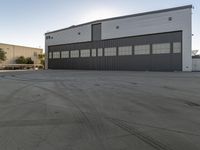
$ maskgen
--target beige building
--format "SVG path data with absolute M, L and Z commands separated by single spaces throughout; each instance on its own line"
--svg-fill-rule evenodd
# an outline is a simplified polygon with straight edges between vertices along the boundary
M 24 56 L 25 58 L 30 57 L 31 57 L 31 58 L 34 62 L 34 64 L 39 64 L 40 62 L 38 58 L 38 54 L 42 54 L 43 50 L 38 48 L 34 48 L 22 46 L 7 44 L 0 43 L 0 48 L 4 50 L 6 53 L 7 60 L 1 63 L 5 65 L 12 64 L 16 64 L 15 60 L 21 56 Z

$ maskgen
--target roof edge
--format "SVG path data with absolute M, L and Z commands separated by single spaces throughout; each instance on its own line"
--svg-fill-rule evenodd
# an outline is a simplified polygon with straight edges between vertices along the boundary
M 98 23 L 100 22 L 114 20 L 118 19 L 122 19 L 132 17 L 134 17 L 146 15 L 153 14 L 166 12 L 178 10 L 191 8 L 192 10 L 193 6 L 194 5 L 184 5 L 186 6 L 182 6 L 170 8 L 158 10 L 146 12 L 134 14 L 122 16 L 110 18 L 98 20 L 93 21 L 77 25 L 75 25 L 65 28 L 57 30 L 52 31 L 45 33 L 45 35 L 53 33 L 58 32 L 65 30 L 74 28 L 90 24 Z
M 0 43 L 0 45 L 5 45 L 12 46 L 16 46 L 20 47 L 29 48 L 41 50 L 44 50 L 42 48 L 38 48 L 34 47 L 24 46 L 12 44 L 2 43 Z

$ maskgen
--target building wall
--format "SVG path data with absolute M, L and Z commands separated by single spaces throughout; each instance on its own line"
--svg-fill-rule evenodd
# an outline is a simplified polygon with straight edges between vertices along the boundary
M 46 45 L 55 45 L 66 44 L 73 43 L 84 42 L 91 41 L 91 25 L 83 25 L 85 26 L 75 27 L 77 28 L 72 28 L 67 30 L 63 30 L 58 32 L 51 33 L 50 36 L 54 38 L 53 39 L 47 40 L 46 41 Z
M 43 50 L 41 49 L 28 47 L 20 46 L 5 44 L 0 44 L 0 48 L 2 48 L 6 53 L 7 60 L 2 63 L 5 64 L 15 64 L 15 61 L 18 57 L 23 56 L 26 58 L 27 57 L 31 57 L 35 64 L 40 63 L 40 62 L 35 54 L 42 54 Z
M 140 35 L 156 33 L 163 32 L 168 32 L 172 31 L 181 30 L 183 31 L 183 66 L 182 70 L 185 71 L 191 71 L 192 69 L 191 47 L 191 38 L 192 34 L 191 29 L 191 9 L 183 9 L 185 10 L 180 10 L 149 15 L 141 16 L 134 18 L 129 18 L 110 21 L 103 22 L 102 25 L 102 38 L 105 39 L 115 38 L 134 35 Z M 120 30 L 116 30 L 115 26 L 118 25 Z M 170 17 L 172 17 L 172 21 L 167 20 Z
M 181 30 L 183 34 L 182 37 L 183 44 L 182 47 L 183 51 L 182 60 L 182 71 L 192 71 L 191 44 L 191 38 L 192 34 L 191 27 L 191 14 L 192 16 L 191 8 L 188 7 L 183 9 L 174 9 L 170 11 L 165 11 L 158 13 L 152 13 L 144 15 L 140 15 L 131 17 L 127 17 L 119 19 L 113 19 L 94 22 L 95 23 L 102 23 L 102 40 L 118 38 L 133 36 L 145 35 L 152 34 L 168 32 L 179 31 Z M 46 36 L 51 36 L 54 38 L 45 41 L 46 47 L 45 45 L 46 54 L 48 51 L 48 47 L 52 45 L 68 44 L 73 43 L 82 42 L 86 42 L 91 41 L 91 24 L 86 24 L 86 25 L 51 33 L 47 33 Z M 173 19 L 170 22 L 169 18 Z M 80 35 L 76 34 L 80 32 Z M 118 29 L 116 28 L 118 25 Z

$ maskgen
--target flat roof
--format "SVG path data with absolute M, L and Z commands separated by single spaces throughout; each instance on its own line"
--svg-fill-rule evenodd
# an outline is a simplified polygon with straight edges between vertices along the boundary
M 177 7 L 165 9 L 153 11 L 141 13 L 129 15 L 116 17 L 106 19 L 98 20 L 94 21 L 81 24 L 77 25 L 75 25 L 65 28 L 57 30 L 52 31 L 45 33 L 45 35 L 48 34 L 57 32 L 65 30 L 74 28 L 90 24 L 101 23 L 99 22 L 114 20 L 127 18 L 132 17 L 134 17 L 146 15 L 153 14 L 166 12 L 178 10 L 190 8 L 194 8 L 193 7 L 192 5 L 187 5 L 183 6 Z
M 44 50 L 42 48 L 38 48 L 25 46 L 16 45 L 12 44 L 0 43 L 0 45 L 2 45 L 15 46 L 20 47 L 29 48 L 41 50 Z

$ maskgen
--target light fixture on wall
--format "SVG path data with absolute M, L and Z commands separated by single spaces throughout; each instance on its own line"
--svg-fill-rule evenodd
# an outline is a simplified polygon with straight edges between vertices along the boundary
M 170 17 L 169 16 L 168 21 L 172 21 L 172 17 Z

